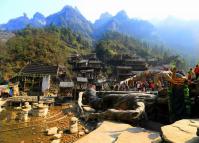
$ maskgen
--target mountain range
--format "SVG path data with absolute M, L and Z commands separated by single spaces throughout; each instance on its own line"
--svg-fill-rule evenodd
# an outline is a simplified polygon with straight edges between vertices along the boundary
M 180 20 L 173 17 L 168 18 L 159 22 L 153 23 L 152 21 L 140 20 L 142 19 L 129 18 L 125 11 L 121 11 L 117 13 L 117 14 L 113 16 L 108 13 L 103 13 L 98 20 L 92 23 L 83 16 L 78 9 L 70 6 L 65 6 L 62 10 L 46 17 L 42 15 L 42 14 L 38 12 L 34 14 L 33 18 L 28 18 L 26 14 L 18 18 L 12 19 L 5 24 L 0 24 L 0 30 L 7 31 L 14 31 L 23 29 L 28 26 L 39 28 L 52 25 L 60 27 L 65 27 L 69 28 L 73 31 L 81 34 L 86 37 L 94 39 L 99 39 L 105 33 L 109 31 L 115 31 L 138 39 L 143 40 L 149 41 L 155 43 L 162 43 L 167 46 L 176 50 L 186 55 L 187 53 L 193 55 L 199 51 L 197 47 L 199 43 L 199 26 L 198 28 L 199 21 L 190 21 Z

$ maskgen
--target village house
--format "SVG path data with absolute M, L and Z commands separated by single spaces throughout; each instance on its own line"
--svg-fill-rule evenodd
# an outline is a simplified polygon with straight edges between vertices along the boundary
M 72 64 L 76 66 L 73 66 L 73 70 L 76 74 L 76 77 L 85 77 L 89 80 L 92 79 L 96 80 L 98 79 L 100 74 L 101 74 L 103 66 L 101 61 L 98 60 L 95 53 L 91 53 L 91 54 L 86 55 L 80 60 L 75 63 L 77 64 Z
M 116 71 L 116 79 L 118 80 L 122 80 L 130 77 L 131 76 L 135 75 L 148 69 L 148 65 L 145 59 L 141 58 L 140 56 L 136 55 L 131 56 L 131 55 L 126 54 L 124 55 L 118 55 L 116 59 L 115 57 L 111 62 L 115 67 Z
M 116 68 L 116 72 L 117 80 L 120 80 L 118 81 L 123 80 L 131 76 L 132 76 L 132 67 L 128 66 L 117 66 Z
M 51 91 L 52 93 L 53 94 L 57 94 L 58 90 L 56 85 L 60 84 L 59 83 L 59 76 L 63 74 L 64 74 L 64 68 L 58 65 L 57 66 L 42 64 L 29 64 L 22 68 L 21 70 L 18 74 L 17 79 L 19 83 L 20 90 L 25 92 L 29 95 L 31 95 L 35 96 L 39 94 L 40 95 L 46 95 L 50 94 Z

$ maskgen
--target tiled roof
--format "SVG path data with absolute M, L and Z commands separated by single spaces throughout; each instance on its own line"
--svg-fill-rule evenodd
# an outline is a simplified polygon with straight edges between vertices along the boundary
M 57 75 L 59 68 L 59 66 L 44 65 L 36 64 L 30 64 L 26 66 L 20 71 L 20 74 L 35 74 L 50 75 Z

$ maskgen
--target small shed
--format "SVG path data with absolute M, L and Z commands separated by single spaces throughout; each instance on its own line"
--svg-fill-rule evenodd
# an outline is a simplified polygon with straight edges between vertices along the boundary
M 84 91 L 87 89 L 88 80 L 87 77 L 78 77 L 76 78 L 75 89 L 75 95 L 74 99 L 77 99 L 79 92 Z
M 60 82 L 59 87 L 60 88 L 59 91 L 59 95 L 62 96 L 69 97 L 73 97 L 74 87 L 74 82 Z
M 77 77 L 76 85 L 76 89 L 80 89 L 81 90 L 82 89 L 83 90 L 87 88 L 88 79 L 85 77 Z
M 57 65 L 57 66 L 42 64 L 37 64 L 33 63 L 35 64 L 29 64 L 27 65 L 23 68 L 21 70 L 18 74 L 18 79 L 20 83 L 20 87 L 22 91 L 28 92 L 29 94 L 33 94 L 33 95 L 37 94 L 41 94 L 48 95 L 48 92 L 51 86 L 55 81 L 59 74 L 60 74 L 64 71 L 63 70 L 60 66 Z

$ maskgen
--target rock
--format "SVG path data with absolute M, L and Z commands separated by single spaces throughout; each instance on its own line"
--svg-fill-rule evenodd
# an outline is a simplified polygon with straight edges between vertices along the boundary
M 87 135 L 83 137 L 74 143 L 93 143 L 94 140 L 95 142 L 96 143 L 137 143 L 150 143 L 158 138 L 160 138 L 159 134 L 154 132 L 149 131 L 142 128 L 132 127 L 131 125 L 117 122 L 104 121 L 97 129 L 91 132 Z
M 85 133 L 88 134 L 90 131 L 87 129 L 85 129 Z
M 176 122 L 170 125 L 168 125 L 161 127 L 163 139 L 166 141 L 176 143 L 185 143 L 183 142 L 190 143 L 195 143 L 199 142 L 199 136 L 198 138 L 196 134 L 197 130 L 197 127 L 199 127 L 199 119 L 184 119 L 182 120 L 176 121 Z
M 80 137 L 81 136 L 85 135 L 85 133 L 86 132 L 82 131 L 80 132 L 79 133 Z
M 55 134 L 53 137 L 56 139 L 60 139 L 62 136 L 62 134 Z
M 72 117 L 70 121 L 70 133 L 72 133 L 73 134 L 78 132 L 78 119 L 76 117 Z
M 25 121 L 25 122 L 29 120 L 28 115 L 29 109 L 22 109 L 21 111 L 17 113 L 16 119 L 19 120 Z
M 119 134 L 121 134 L 122 131 L 127 130 L 127 129 L 133 127 L 127 124 L 118 123 L 114 122 L 104 121 L 100 127 L 99 127 L 95 130 L 90 133 L 86 136 L 83 137 L 74 143 L 93 143 L 94 140 L 95 142 L 96 143 L 110 143 L 114 142 Z
M 59 131 L 58 130 L 58 134 L 63 134 L 63 130 Z
M 71 120 L 71 122 L 76 123 L 78 120 L 78 118 L 74 117 L 72 117 Z
M 156 140 L 154 139 L 159 138 L 160 140 L 160 136 L 157 132 L 155 137 L 157 137 L 155 138 L 150 138 L 150 136 L 156 133 L 153 133 L 149 131 L 144 131 L 140 130 L 140 132 L 136 132 L 132 131 L 134 132 L 129 131 L 125 131 L 119 135 L 117 141 L 114 143 L 152 143 L 154 141 Z
M 25 108 L 31 109 L 32 108 L 31 105 L 26 105 Z
M 61 140 L 60 139 L 56 139 L 56 140 L 51 141 L 51 143 L 60 143 Z
M 72 106 L 70 103 L 69 108 L 73 108 L 73 104 Z
M 92 108 L 88 106 L 84 106 L 86 107 L 83 107 L 84 111 L 89 112 L 95 112 L 95 109 Z
M 52 135 L 57 134 L 58 128 L 57 127 L 53 127 L 48 129 L 47 130 L 47 135 Z
M 38 104 L 37 106 L 33 108 L 32 112 L 31 112 L 33 116 L 41 117 L 45 117 L 47 115 L 48 111 L 48 106 L 46 106 L 42 104 Z

